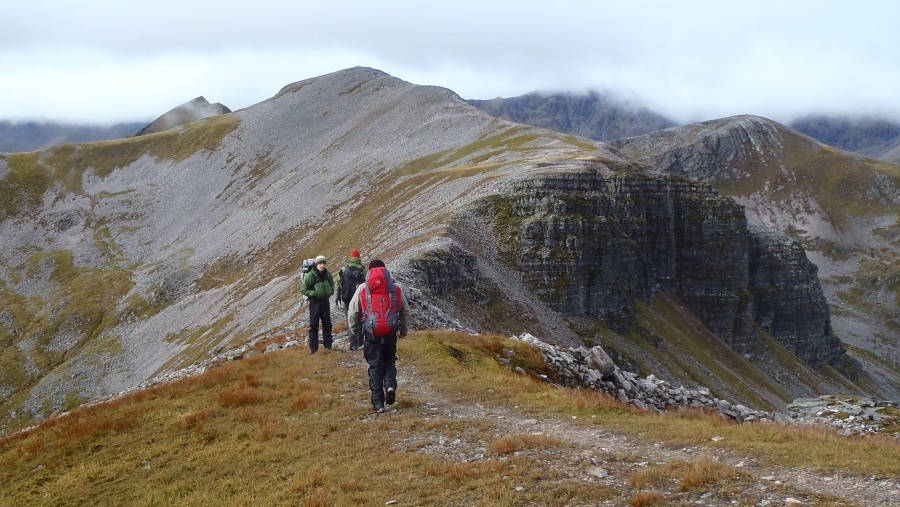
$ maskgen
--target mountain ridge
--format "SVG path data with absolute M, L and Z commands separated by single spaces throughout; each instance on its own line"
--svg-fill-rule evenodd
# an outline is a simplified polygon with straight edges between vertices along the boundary
M 63 146 L 42 152 L 0 155 L 0 181 L 10 196 L 0 214 L 0 233 L 11 241 L 0 246 L 0 296 L 11 311 L 0 315 L 4 389 L 14 394 L 2 408 L 9 427 L 134 384 L 158 374 L 189 365 L 218 351 L 282 329 L 297 330 L 297 276 L 301 259 L 325 253 L 334 263 L 345 251 L 365 245 L 364 256 L 384 257 L 408 290 L 416 327 L 458 327 L 478 330 L 492 324 L 511 331 L 527 330 L 563 344 L 583 339 L 581 325 L 593 341 L 612 336 L 607 326 L 588 315 L 566 317 L 522 286 L 523 275 L 514 264 L 495 262 L 498 250 L 543 229 L 542 223 L 580 226 L 578 212 L 561 221 L 517 222 L 504 213 L 476 216 L 478 207 L 515 205 L 568 199 L 553 178 L 589 189 L 571 204 L 605 198 L 590 186 L 632 180 L 652 192 L 654 178 L 669 183 L 669 176 L 644 177 L 645 167 L 624 156 L 621 150 L 577 137 L 500 120 L 474 109 L 449 89 L 415 86 L 373 69 L 355 68 L 290 84 L 272 98 L 248 108 L 133 139 Z M 533 236 L 545 244 L 522 259 L 545 266 L 562 267 L 556 237 Z M 795 395 L 830 386 L 855 387 L 836 373 L 830 379 L 796 380 Z M 627 314 L 668 312 L 673 306 L 648 296 Z M 514 179 L 551 192 L 539 201 L 527 191 L 507 202 Z M 636 366 L 650 354 L 622 341 L 616 349 L 620 356 Z M 690 190 L 699 204 L 722 201 L 705 188 Z M 645 218 L 623 208 L 621 219 L 635 225 Z M 722 389 L 741 398 L 745 394 L 723 382 Z M 698 185 L 673 179 L 671 185 L 692 189 Z M 598 223 L 619 215 L 596 213 Z M 570 265 L 555 280 L 567 280 Z M 105 365 L 98 379 L 95 364 Z
M 636 136 L 678 125 L 675 121 L 645 107 L 618 98 L 612 94 L 591 91 L 583 94 L 574 93 L 556 94 L 535 92 L 511 98 L 469 99 L 466 102 L 502 119 L 582 136 L 602 142 Z M 787 125 L 794 130 L 841 149 L 894 163 L 900 163 L 900 123 L 884 118 L 870 117 L 856 118 L 818 114 L 810 114 L 790 121 Z M 67 142 L 87 142 L 125 137 L 150 126 L 139 122 L 126 123 L 108 128 L 85 125 L 70 125 L 53 122 L 20 122 L 0 121 L 0 151 L 12 152 L 45 149 Z M 210 114 L 220 114 L 230 111 L 226 106 L 216 103 Z M 199 97 L 171 110 L 184 109 L 189 104 L 204 97 Z M 191 116 L 195 121 L 209 114 Z

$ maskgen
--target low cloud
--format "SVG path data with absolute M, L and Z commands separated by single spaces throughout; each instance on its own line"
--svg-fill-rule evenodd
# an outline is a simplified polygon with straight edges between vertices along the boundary
M 468 99 L 511 97 L 535 91 L 612 92 L 644 101 L 647 106 L 682 122 L 748 113 L 783 121 L 808 112 L 855 115 L 880 114 L 900 120 L 900 96 L 892 91 L 900 76 L 900 55 L 894 21 L 900 17 L 900 4 L 864 0 L 851 3 L 824 0 L 814 5 L 765 1 L 736 5 L 705 1 L 671 3 L 643 2 L 487 2 L 460 1 L 433 6 L 426 2 L 399 2 L 388 9 L 376 3 L 349 0 L 333 5 L 264 0 L 252 3 L 226 1 L 209 8 L 167 0 L 140 4 L 102 1 L 56 6 L 51 13 L 38 13 L 34 3 L 0 6 L 0 17 L 14 21 L 0 35 L 0 119 L 47 119 L 100 123 L 150 119 L 200 94 L 235 110 L 268 99 L 286 84 L 355 66 L 374 67 L 412 83 L 447 87 Z

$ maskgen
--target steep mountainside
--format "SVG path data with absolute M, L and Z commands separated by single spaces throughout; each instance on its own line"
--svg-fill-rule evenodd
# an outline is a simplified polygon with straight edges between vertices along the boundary
M 490 114 L 507 120 L 577 135 L 600 141 L 604 141 L 640 135 L 674 126 L 676 123 L 643 107 L 638 107 L 612 97 L 592 92 L 584 95 L 564 94 L 545 94 L 533 93 L 511 98 L 500 98 L 489 100 L 468 100 L 469 103 Z
M 304 312 L 298 312 L 298 272 L 302 259 L 324 253 L 338 270 L 346 253 L 358 247 L 366 258 L 383 257 L 408 289 L 415 325 L 516 333 L 529 332 L 558 343 L 599 343 L 609 347 L 624 366 L 690 385 L 709 385 L 715 394 L 764 408 L 780 407 L 795 397 L 820 392 L 869 390 L 865 375 L 849 369 L 831 331 L 815 272 L 798 246 L 769 231 L 749 227 L 738 205 L 701 183 L 649 170 L 614 151 L 587 140 L 499 120 L 473 108 L 448 89 L 415 86 L 372 69 L 356 68 L 288 85 L 272 99 L 242 110 L 135 138 L 57 147 L 46 151 L 0 155 L 0 381 L 2 426 L 9 427 L 133 386 L 157 374 L 181 368 L 252 339 L 295 330 L 301 338 Z M 857 376 L 855 385 L 832 367 Z
M 77 143 L 90 141 L 116 139 L 132 135 L 146 125 L 142 122 L 117 124 L 110 127 L 103 127 L 80 125 L 70 125 L 46 122 L 25 122 L 15 123 L 7 121 L 0 121 L 0 152 L 21 152 L 45 149 L 54 146 L 67 143 Z
M 709 183 L 744 206 L 749 221 L 777 229 L 801 242 L 818 268 L 831 307 L 835 334 L 850 346 L 854 356 L 865 364 L 894 399 L 898 397 L 900 353 L 900 312 L 898 305 L 900 286 L 900 166 L 841 152 L 769 120 L 750 116 L 741 116 L 670 129 L 642 137 L 611 143 L 614 147 L 663 173 L 683 175 Z

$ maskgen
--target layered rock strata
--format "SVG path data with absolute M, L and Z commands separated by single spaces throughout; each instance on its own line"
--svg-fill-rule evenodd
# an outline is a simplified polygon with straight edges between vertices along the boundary
M 751 352 L 756 345 L 755 330 L 757 323 L 805 361 L 839 363 L 844 351 L 832 333 L 828 308 L 813 266 L 800 245 L 761 227 L 749 227 L 741 206 L 704 184 L 682 178 L 621 173 L 605 176 L 599 170 L 548 174 L 543 176 L 515 179 L 505 185 L 504 191 L 487 199 L 486 212 L 494 217 L 494 233 L 498 240 L 500 257 L 521 271 L 525 285 L 555 310 L 565 315 L 596 316 L 618 332 L 624 332 L 633 320 L 636 300 L 651 301 L 658 290 L 679 299 L 727 344 L 739 352 Z

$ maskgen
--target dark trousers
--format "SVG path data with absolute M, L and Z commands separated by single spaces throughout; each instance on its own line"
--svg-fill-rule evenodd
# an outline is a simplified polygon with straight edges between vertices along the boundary
M 309 298 L 309 305 L 310 314 L 309 323 L 309 347 L 311 352 L 316 352 L 319 344 L 319 322 L 321 319 L 323 336 L 322 343 L 326 349 L 331 349 L 332 345 L 332 324 L 330 312 L 330 301 L 327 299 Z
M 397 334 L 386 337 L 378 337 L 366 336 L 364 344 L 364 356 L 369 366 L 368 371 L 372 405 L 376 408 L 385 405 L 385 391 L 389 388 L 397 389 L 396 352 L 397 348 Z

